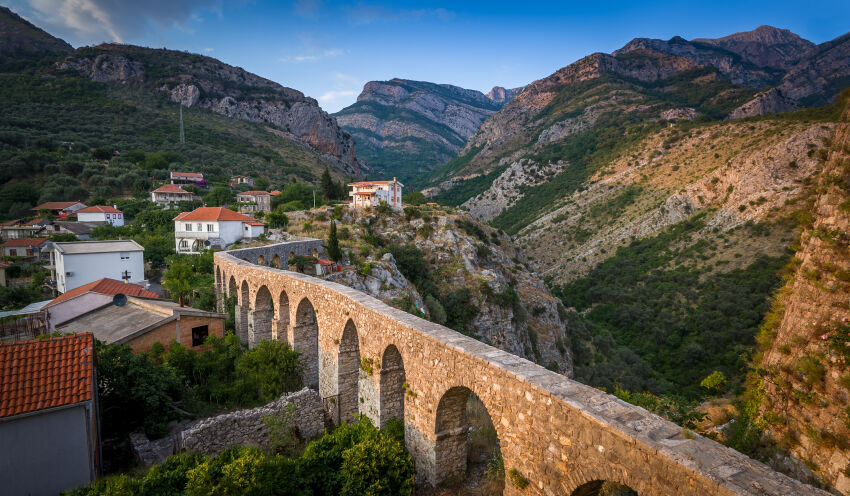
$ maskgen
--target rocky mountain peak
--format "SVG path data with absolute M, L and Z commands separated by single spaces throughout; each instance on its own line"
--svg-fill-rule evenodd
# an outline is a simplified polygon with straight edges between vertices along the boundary
M 494 86 L 485 96 L 496 104 L 503 105 L 507 104 L 509 102 L 525 88 L 525 86 L 509 89 L 507 89 L 501 86 Z
M 73 51 L 73 47 L 65 41 L 53 36 L 24 19 L 6 7 L 0 6 L 0 58 L 8 57 L 13 58 L 26 53 L 46 52 L 67 53 Z
M 814 44 L 787 29 L 782 29 L 767 25 L 762 25 L 751 31 L 740 32 L 716 39 L 696 39 L 693 41 L 700 41 L 713 42 L 720 44 L 734 42 L 754 42 L 766 45 L 787 44 L 786 43 L 807 45 L 809 47 L 814 46 Z

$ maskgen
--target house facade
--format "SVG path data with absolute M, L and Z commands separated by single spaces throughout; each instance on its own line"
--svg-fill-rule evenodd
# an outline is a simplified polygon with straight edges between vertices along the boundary
M 247 176 L 236 175 L 232 177 L 230 182 L 230 186 L 235 188 L 236 187 L 243 184 L 247 185 L 250 187 L 254 187 L 254 180 Z
M 206 182 L 202 173 L 182 172 L 170 172 L 170 183 L 176 185 L 192 185 L 200 187 L 206 187 Z
M 77 335 L 0 344 L 0 382 L 3 386 L 0 404 L 0 473 L 4 474 L 1 493 L 13 495 L 55 495 L 93 482 L 100 475 L 101 457 L 99 430 L 99 415 L 94 340 L 91 332 Z
M 144 283 L 144 248 L 133 240 L 110 240 L 102 241 L 55 242 L 50 251 L 54 278 L 58 292 L 63 293 L 92 282 L 105 278 L 124 280 L 130 283 Z
M 111 224 L 117 227 L 123 226 L 124 222 L 123 213 L 115 207 L 103 206 L 90 206 L 77 211 L 77 220 L 81 222 L 103 222 Z
M 184 190 L 179 186 L 172 184 L 165 184 L 151 192 L 151 201 L 166 208 L 181 201 L 191 201 L 193 198 L 193 194 Z
M 384 200 L 390 207 L 396 210 L 402 210 L 402 191 L 403 185 L 395 178 L 391 181 L 366 181 L 351 183 L 348 186 L 352 188 L 348 195 L 352 197 L 351 206 L 355 208 L 377 207 Z
M 30 238 L 41 235 L 49 221 L 45 219 L 35 219 L 30 221 L 16 220 L 8 221 L 0 224 L 0 238 L 4 241 L 9 239 Z
M 243 203 L 246 205 L 240 205 L 240 211 L 243 212 L 248 213 L 260 211 L 267 212 L 271 212 L 271 193 L 263 191 L 246 191 L 237 194 L 236 198 L 238 203 Z
M 239 241 L 257 239 L 260 235 L 265 233 L 265 224 L 252 217 L 221 207 L 202 207 L 190 212 L 183 212 L 174 218 L 175 226 L 175 248 L 178 253 L 198 253 L 207 248 L 218 247 L 223 249 Z
M 3 243 L 0 247 L 3 256 L 12 257 L 22 257 L 29 261 L 39 261 L 43 259 L 43 255 L 41 249 L 49 239 L 46 238 L 20 238 L 16 239 L 10 239 Z

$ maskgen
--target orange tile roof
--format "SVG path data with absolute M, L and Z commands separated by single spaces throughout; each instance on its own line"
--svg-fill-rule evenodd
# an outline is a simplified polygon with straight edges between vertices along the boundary
M 180 187 L 176 185 L 170 184 L 166 184 L 154 190 L 153 192 L 166 193 L 176 193 L 191 194 Z
M 37 246 L 47 241 L 47 238 L 17 238 L 15 239 L 10 239 L 5 242 L 0 246 L 5 247 L 32 246 Z
M 244 224 L 246 224 L 254 226 L 265 226 L 265 223 L 258 221 L 243 221 Z
M 239 193 L 236 194 L 240 195 L 263 196 L 267 196 L 272 194 L 270 193 L 265 191 L 251 190 L 252 191 L 247 191 Z
M 174 177 L 197 178 L 203 178 L 203 174 L 199 173 L 185 172 L 171 172 L 170 177 L 174 178 Z
M 282 193 L 278 190 L 275 190 L 270 193 L 271 196 L 276 196 Z
M 156 293 L 146 290 L 139 285 L 126 283 L 122 281 L 106 278 L 92 282 L 67 291 L 50 302 L 44 307 L 49 307 L 88 292 L 92 292 L 110 295 L 124 294 L 130 296 L 153 299 L 157 299 L 160 297 Z
M 191 212 L 183 212 L 173 219 L 176 221 L 182 220 L 197 221 L 230 221 L 257 222 L 254 218 L 233 211 L 224 207 L 200 207 Z
M 377 185 L 383 185 L 392 183 L 394 181 L 364 181 L 360 182 L 356 182 L 347 184 L 350 186 L 357 186 L 359 187 Z
M 94 381 L 94 338 L 92 333 L 83 333 L 75 335 L 48 339 L 8 343 L 0 343 L 0 417 L 5 417 L 92 400 L 95 386 Z
M 65 202 L 47 202 L 39 205 L 30 209 L 35 211 L 42 210 L 57 210 L 64 209 L 77 204 L 81 202 L 77 201 L 67 201 Z
M 77 211 L 77 214 L 82 213 L 123 213 L 116 208 L 107 206 L 90 206 Z

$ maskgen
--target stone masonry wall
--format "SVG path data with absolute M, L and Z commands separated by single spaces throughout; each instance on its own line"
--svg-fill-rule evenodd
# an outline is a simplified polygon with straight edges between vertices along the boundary
M 457 400 L 473 392 L 482 400 L 496 428 L 506 470 L 517 469 L 531 484 L 523 491 L 507 482 L 504 495 L 571 495 L 576 488 L 593 481 L 608 480 L 628 485 L 642 495 L 813 495 L 825 493 L 775 472 L 764 465 L 704 437 L 684 433 L 681 427 L 607 394 L 447 328 L 398 310 L 354 289 L 303 274 L 253 264 L 250 249 L 215 253 L 216 282 L 220 297 L 238 294 L 239 304 L 246 311 L 266 304 L 264 295 L 272 294 L 276 339 L 286 339 L 298 350 L 319 348 L 313 359 L 318 370 L 321 396 L 326 408 L 341 394 L 340 386 L 356 389 L 358 410 L 380 425 L 389 417 L 400 416 L 404 421 L 406 447 L 414 459 L 418 484 L 434 485 L 465 470 L 466 447 L 458 436 L 467 426 Z M 298 323 L 297 309 L 310 305 L 315 312 L 317 331 L 296 336 L 292 323 Z M 287 243 L 263 247 L 267 254 L 290 253 Z
M 208 454 L 216 454 L 228 447 L 241 445 L 264 446 L 268 443 L 268 430 L 263 421 L 268 416 L 279 416 L 291 404 L 295 404 L 294 423 L 301 438 L 311 439 L 324 433 L 324 418 L 320 396 L 316 391 L 305 388 L 300 391 L 286 395 L 273 402 L 258 408 L 237 411 L 202 420 L 177 435 L 176 445 L 178 450 L 192 451 Z

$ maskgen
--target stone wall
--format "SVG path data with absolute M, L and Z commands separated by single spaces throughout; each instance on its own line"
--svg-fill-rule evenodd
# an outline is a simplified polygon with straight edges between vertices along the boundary
M 467 448 L 460 435 L 469 426 L 460 406 L 467 395 L 474 392 L 484 404 L 496 429 L 506 470 L 517 469 L 531 484 L 522 491 L 508 481 L 505 495 L 569 495 L 585 484 L 605 479 L 627 485 L 642 495 L 812 495 L 825 493 L 773 471 L 762 464 L 706 438 L 684 432 L 681 427 L 619 399 L 459 333 L 391 307 L 352 288 L 307 275 L 253 264 L 248 250 L 215 253 L 216 282 L 225 295 L 237 295 L 240 307 L 249 312 L 270 293 L 275 315 L 275 339 L 285 339 L 299 351 L 309 351 L 311 357 L 309 384 L 315 384 L 317 367 L 319 394 L 328 408 L 345 388 L 347 394 L 356 394 L 358 411 L 380 426 L 390 417 L 403 418 L 406 446 L 415 463 L 417 483 L 431 485 L 462 474 Z M 313 309 L 316 320 L 307 334 L 300 329 L 307 305 Z M 275 249 L 287 252 L 286 242 Z M 353 414 L 348 410 L 330 418 Z
M 258 408 L 237 411 L 205 419 L 178 433 L 176 437 L 176 446 L 178 451 L 192 451 L 208 454 L 216 454 L 230 446 L 264 446 L 268 444 L 268 430 L 263 421 L 266 417 L 279 415 L 287 409 L 289 404 L 295 404 L 294 424 L 301 439 L 311 439 L 322 434 L 325 426 L 321 400 L 316 391 L 305 388 L 300 391 L 286 395 L 273 402 Z

